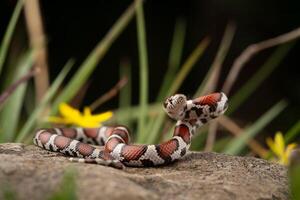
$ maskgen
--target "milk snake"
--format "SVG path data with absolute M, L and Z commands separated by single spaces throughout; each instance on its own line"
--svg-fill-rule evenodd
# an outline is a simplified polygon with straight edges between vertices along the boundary
M 152 145 L 145 145 L 129 144 L 129 130 L 123 126 L 102 126 L 98 128 L 61 128 L 41 129 L 37 131 L 33 140 L 36 145 L 44 149 L 56 152 L 60 152 L 68 156 L 71 156 L 70 160 L 76 162 L 92 163 L 110 166 L 123 169 L 124 165 L 129 166 L 144 167 L 151 166 L 164 165 L 177 160 L 184 156 L 187 152 L 191 143 L 191 139 L 196 129 L 202 125 L 224 113 L 228 106 L 228 99 L 224 93 L 214 93 L 209 95 L 204 96 L 191 100 L 187 100 L 186 96 L 182 94 L 176 94 L 166 99 L 164 103 L 164 109 L 171 118 L 177 121 L 172 138 L 169 140 L 160 144 Z M 90 144 L 100 145 L 100 148 L 96 148 Z

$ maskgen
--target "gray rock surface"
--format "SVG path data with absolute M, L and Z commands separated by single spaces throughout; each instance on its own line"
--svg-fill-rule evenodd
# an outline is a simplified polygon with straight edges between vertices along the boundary
M 162 167 L 152 168 L 127 168 L 124 170 L 118 170 L 113 168 L 90 164 L 74 163 L 69 162 L 67 158 L 59 154 L 46 151 L 32 145 L 26 146 L 22 144 L 10 143 L 5 144 L 0 144 L 0 188 L 5 188 L 9 186 L 10 190 L 13 191 L 17 199 L 24 199 L 28 200 L 45 199 L 49 198 L 53 192 L 57 191 L 61 185 L 62 178 L 65 172 L 71 167 L 76 170 L 77 195 L 79 199 L 172 199 L 203 199 L 207 200 L 220 199 L 224 200 L 241 199 L 250 200 L 255 199 L 259 200 L 276 199 L 289 199 L 287 175 L 287 171 L 285 167 L 260 159 L 249 157 L 239 157 L 213 153 L 191 153 L 182 160 L 171 165 Z M 3 189 L 0 189 L 0 199 L 4 198 Z

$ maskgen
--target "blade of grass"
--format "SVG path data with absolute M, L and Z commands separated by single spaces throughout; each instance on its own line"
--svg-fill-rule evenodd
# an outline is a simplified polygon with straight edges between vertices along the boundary
M 255 55 L 261 51 L 265 50 L 265 49 L 269 48 L 286 43 L 287 43 L 300 37 L 300 29 L 299 27 L 291 31 L 278 36 L 264 41 L 249 45 L 240 55 L 234 62 L 233 65 L 230 70 L 224 84 L 222 88 L 222 91 L 228 95 L 238 75 L 247 62 Z
M 89 106 L 92 112 L 93 111 L 99 107 L 103 104 L 117 95 L 120 89 L 121 90 L 127 83 L 127 77 L 122 77 L 117 83 L 117 84 L 112 87 L 112 88 L 97 99 Z
M 160 102 L 164 100 L 166 94 L 171 85 L 173 80 L 176 76 L 176 74 L 180 65 L 182 54 L 184 42 L 185 37 L 186 25 L 185 21 L 182 19 L 178 19 L 176 22 L 173 37 L 169 56 L 168 63 L 168 68 L 164 76 L 164 79 L 160 88 L 158 95 L 156 99 L 156 102 Z M 150 118 L 146 129 L 146 133 L 149 134 L 155 124 L 156 118 Z
M 0 186 L 1 186 L 1 191 L 0 195 L 2 192 L 2 195 L 1 195 L 4 200 L 16 200 L 17 198 L 16 192 L 13 188 L 11 184 L 8 180 L 5 180 L 4 183 L 3 182 Z
M 229 136 L 225 136 L 227 137 L 224 137 L 220 139 L 218 139 L 215 143 L 213 147 L 213 152 L 223 152 L 221 151 L 225 148 L 224 147 L 228 145 L 228 144 L 232 139 L 233 138 Z
M 114 111 L 114 116 L 113 114 L 112 120 L 113 122 L 128 121 L 133 121 L 138 119 L 140 113 L 139 112 L 139 106 L 130 106 L 132 107 L 122 108 L 118 109 Z M 152 116 L 152 117 L 158 115 L 162 108 L 161 109 L 161 104 L 156 103 L 154 104 L 149 104 L 148 108 L 149 107 L 147 115 Z M 130 115 L 127 114 L 130 113 Z
M 300 135 L 300 120 L 298 120 L 286 133 L 284 136 L 285 140 L 285 141 L 287 144 L 291 142 L 296 137 Z
M 132 84 L 131 79 L 131 66 L 130 62 L 126 60 L 122 60 L 120 64 L 120 77 L 127 77 L 127 83 L 120 91 L 119 104 L 119 108 L 125 108 L 130 107 L 131 103 L 131 88 Z
M 90 86 L 92 81 L 91 80 L 87 80 L 81 87 L 79 91 L 76 94 L 69 102 L 70 105 L 75 108 L 79 108 L 81 107 L 88 90 Z
M 217 80 L 218 80 L 222 65 L 227 55 L 233 39 L 235 33 L 235 29 L 236 29 L 235 25 L 231 23 L 229 23 L 226 28 L 219 48 L 215 58 L 209 70 L 201 84 L 199 86 L 194 95 L 194 98 L 211 92 L 216 89 L 217 84 Z
M 183 19 L 179 19 L 176 21 L 172 42 L 169 57 L 168 64 L 168 68 L 165 74 L 163 82 L 156 100 L 158 102 L 162 101 L 166 96 L 165 96 L 173 80 L 180 65 L 182 54 L 183 49 L 186 30 L 186 24 L 184 20 Z
M 209 38 L 204 38 L 195 49 L 192 53 L 187 59 L 182 66 L 171 86 L 165 96 L 169 96 L 177 91 L 188 74 L 192 68 L 199 59 L 203 54 L 209 43 Z M 139 142 L 148 143 L 153 143 L 157 142 L 158 136 L 161 129 L 163 123 L 165 119 L 165 115 L 163 111 L 161 110 L 157 117 L 156 121 L 153 127 L 152 126 L 151 134 L 145 134 L 142 136 L 144 137 L 137 141 Z
M 300 199 L 300 189 L 299 191 L 300 185 L 300 165 L 298 162 L 298 164 L 294 166 L 290 166 L 289 170 L 288 171 L 289 178 L 289 182 L 291 193 L 291 199 L 295 199 L 294 200 Z
M 175 93 L 179 88 L 192 68 L 195 64 L 202 56 L 208 46 L 210 42 L 210 39 L 207 37 L 203 39 L 195 49 L 182 66 L 176 77 L 173 82 L 166 95 L 167 96 L 169 96 Z
M 76 178 L 76 170 L 72 168 L 71 168 L 66 171 L 64 175 L 58 191 L 51 195 L 52 196 L 48 199 L 51 200 L 74 200 L 78 199 L 76 193 L 77 189 Z
M 36 74 L 38 70 L 32 70 L 30 71 L 19 79 L 5 90 L 0 96 L 0 112 L 2 108 L 5 103 L 5 102 L 8 98 L 18 87 L 24 83 L 25 83 Z
M 97 45 L 94 49 L 88 56 L 65 88 L 61 93 L 55 100 L 52 107 L 52 114 L 56 114 L 58 107 L 59 103 L 64 102 L 68 102 L 78 91 L 80 87 L 81 89 L 82 84 L 86 81 L 97 65 L 102 59 L 113 43 L 116 39 L 122 32 L 129 23 L 133 17 L 135 13 L 135 4 L 137 3 L 132 3 L 111 28 L 105 36 Z
M 2 133 L 0 136 L 0 143 L 5 142 L 12 141 L 18 126 L 22 104 L 25 94 L 26 87 L 26 83 L 18 87 L 15 91 L 9 98 L 6 103 L 5 107 L 3 109 L 0 114 L 0 125 Z M 33 53 L 31 50 L 29 54 L 28 52 L 24 57 L 24 58 L 20 60 L 20 64 L 18 65 L 16 74 L 14 79 L 16 80 L 20 79 L 20 77 L 27 73 L 31 67 L 33 63 Z
M 163 127 L 161 138 L 158 139 L 161 141 L 165 141 L 171 138 L 173 135 L 176 124 L 174 124 L 174 122 L 170 120 L 168 122 L 167 120 Z
M 131 89 L 132 85 L 131 72 L 131 66 L 130 62 L 126 59 L 123 59 L 120 64 L 120 77 L 127 77 L 128 81 L 127 83 L 120 92 L 119 99 L 119 109 L 125 109 L 130 107 L 131 103 L 131 96 L 132 94 Z M 118 123 L 127 125 L 130 130 L 131 130 L 131 124 L 128 119 L 131 118 L 131 112 L 129 112 L 124 114 L 127 115 L 127 116 L 124 121 L 119 121 Z
M 198 151 L 204 148 L 208 133 L 207 130 L 206 131 L 202 131 L 201 133 L 194 136 L 192 141 L 190 149 L 193 150 L 198 150 Z M 207 125 L 207 127 L 206 130 L 208 127 Z
M 19 0 L 17 3 L 12 15 L 2 41 L 0 47 L 0 74 L 1 74 L 3 66 L 9 47 L 14 31 L 19 17 L 23 6 L 23 0 Z
M 223 117 L 219 117 L 218 120 L 219 124 L 229 131 L 232 134 L 236 137 L 242 136 L 240 135 L 244 133 L 244 130 L 238 126 L 235 122 L 228 117 L 226 116 L 221 116 Z M 247 144 L 252 151 L 253 152 L 262 158 L 267 158 L 265 157 L 269 154 L 267 149 L 266 149 L 259 143 L 253 138 L 248 141 L 247 140 Z
M 45 43 L 46 38 L 44 32 L 39 0 L 26 0 L 24 6 L 24 14 L 27 27 L 28 34 L 32 50 L 35 49 L 34 62 L 34 67 L 39 68 L 40 72 L 39 71 L 39 76 L 35 76 L 34 84 L 35 84 L 36 103 L 39 103 L 46 92 L 49 86 L 49 78 L 47 58 L 47 49 Z
M 199 96 L 213 92 L 217 87 L 217 85 L 222 66 L 223 63 L 228 53 L 228 51 L 231 45 L 235 32 L 235 25 L 231 23 L 229 23 L 226 27 L 222 40 L 215 58 L 209 70 L 204 79 L 198 88 L 195 94 L 194 93 L 194 98 L 195 98 Z M 217 132 L 218 128 L 218 125 L 216 121 L 209 123 L 208 134 L 207 139 L 205 147 L 205 151 L 212 151 L 214 145 Z
M 216 138 L 216 135 L 218 127 L 218 123 L 217 121 L 213 121 L 211 122 L 210 123 L 208 129 L 208 133 L 206 142 L 205 146 L 204 151 L 209 152 L 211 152 L 213 149 Z
M 253 138 L 257 134 L 280 113 L 287 106 L 287 102 L 285 100 L 281 100 L 265 113 L 257 120 L 256 119 L 255 123 L 248 128 L 246 128 L 244 133 L 234 139 L 228 144 L 224 150 L 224 153 L 235 155 L 239 154 L 243 149 L 249 140 Z
M 0 90 L 4 91 L 3 90 L 11 85 L 15 79 L 17 70 L 21 60 L 25 58 L 28 53 L 29 55 L 29 51 L 32 51 L 27 49 L 17 51 L 19 50 L 13 49 L 15 50 L 11 50 L 7 56 L 7 60 L 5 63 L 5 71 L 2 72 L 2 76 L 0 77 L 0 81 L 1 85 L 0 86 L 1 87 Z
M 143 5 L 141 0 L 135 0 L 136 3 L 137 1 L 136 8 L 136 15 L 137 33 L 138 39 L 139 61 L 139 68 L 140 72 L 139 77 L 139 99 L 140 111 L 140 115 L 138 119 L 137 130 L 137 137 L 139 141 L 146 129 L 146 115 L 148 107 L 148 60 L 147 47 L 146 40 L 145 21 L 144 16 Z
M 162 139 L 160 140 L 163 141 L 167 141 L 168 140 L 173 136 L 174 132 L 175 124 L 174 125 L 166 134 L 164 134 Z
M 39 117 L 50 101 L 54 96 L 61 85 L 63 81 L 73 65 L 74 65 L 74 60 L 69 60 L 63 68 L 59 74 L 51 85 L 42 99 L 40 103 L 34 110 L 31 114 L 29 118 L 21 129 L 20 133 L 17 135 L 16 142 L 22 142 L 25 138 L 32 130 L 37 122 L 37 120 L 40 120 Z
M 242 103 L 246 101 L 249 97 L 274 70 L 279 66 L 282 61 L 286 56 L 293 46 L 294 46 L 295 42 L 292 42 L 279 46 L 275 51 L 268 59 L 252 77 L 231 97 L 230 98 L 230 105 L 226 113 L 228 115 L 232 114 Z
M 34 98 L 35 96 L 34 91 L 35 93 L 33 83 L 29 82 L 28 83 L 25 96 L 24 99 L 24 114 L 28 116 L 30 115 L 36 106 Z

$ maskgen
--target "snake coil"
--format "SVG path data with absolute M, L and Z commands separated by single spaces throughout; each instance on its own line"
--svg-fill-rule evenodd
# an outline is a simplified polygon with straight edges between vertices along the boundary
M 191 143 L 192 136 L 194 135 L 196 129 L 211 120 L 223 114 L 226 110 L 228 106 L 228 99 L 224 93 L 214 93 L 209 95 L 204 96 L 191 100 L 187 100 L 186 96 L 182 94 L 176 94 L 166 99 L 164 103 L 164 109 L 171 118 L 177 121 L 172 138 L 169 140 L 160 144 L 145 145 L 129 144 L 129 130 L 123 126 L 102 126 L 98 128 L 61 128 L 41 129 L 36 132 L 33 140 L 35 145 L 47 150 L 63 153 L 64 155 L 71 156 L 70 161 L 77 162 L 92 163 L 110 166 L 123 169 L 124 165 L 129 166 L 144 167 L 151 166 L 164 165 L 177 160 L 186 155 Z M 89 144 L 93 144 L 101 146 L 99 149 Z

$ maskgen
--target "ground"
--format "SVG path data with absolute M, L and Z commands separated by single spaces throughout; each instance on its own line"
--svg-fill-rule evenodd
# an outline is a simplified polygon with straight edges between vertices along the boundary
M 15 194 L 16 199 L 35 200 L 48 198 L 61 187 L 62 178 L 65 172 L 71 169 L 76 170 L 76 175 L 77 193 L 78 199 L 151 199 L 204 199 L 208 200 L 219 199 L 225 200 L 242 199 L 248 200 L 289 199 L 288 183 L 287 178 L 287 169 L 283 166 L 260 159 L 249 157 L 242 157 L 213 153 L 208 153 L 192 152 L 180 161 L 168 166 L 152 168 L 127 168 L 123 170 L 98 165 L 69 162 L 67 158 L 58 153 L 54 153 L 43 150 L 35 146 L 12 143 L 0 144 L 0 188 L 9 188 Z M 0 199 L 4 198 L 3 193 L 3 189 L 0 189 Z

